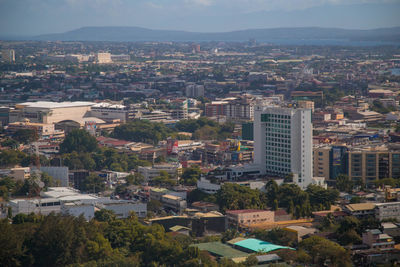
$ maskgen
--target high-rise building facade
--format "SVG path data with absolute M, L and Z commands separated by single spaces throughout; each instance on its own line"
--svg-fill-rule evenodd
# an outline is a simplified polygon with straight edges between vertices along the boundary
M 274 176 L 284 177 L 292 173 L 293 175 L 293 182 L 299 185 L 300 187 L 305 188 L 311 183 L 313 178 L 312 159 L 312 134 L 311 113 L 310 109 L 299 109 L 276 107 L 260 106 L 256 106 L 254 117 L 255 164 L 259 165 L 261 173 Z
M 15 51 L 12 49 L 6 49 L 2 50 L 2 59 L 4 62 L 11 63 L 15 62 Z

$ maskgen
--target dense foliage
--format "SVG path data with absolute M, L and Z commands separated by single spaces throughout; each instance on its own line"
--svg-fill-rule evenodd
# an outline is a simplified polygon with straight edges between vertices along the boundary
M 82 129 L 75 129 L 68 133 L 67 135 L 63 142 L 60 145 L 60 153 L 70 153 L 75 151 L 80 152 L 91 152 L 95 151 L 98 147 L 96 138 L 90 135 L 86 130 Z
M 236 184 L 227 183 L 222 186 L 220 191 L 217 194 L 217 203 L 219 204 L 222 211 L 236 209 L 249 209 L 254 208 L 263 209 L 268 207 L 276 210 L 278 207 L 286 209 L 287 212 L 297 218 L 310 216 L 312 211 L 330 209 L 330 206 L 339 198 L 339 191 L 332 189 L 325 189 L 315 185 L 310 185 L 305 192 L 301 188 L 294 184 L 283 184 L 279 187 L 274 180 L 266 184 L 266 192 L 264 193 L 258 190 L 254 190 L 247 187 Z
M 174 132 L 174 131 L 167 127 L 162 123 L 156 123 L 145 120 L 136 120 L 127 123 L 116 127 L 113 132 L 112 136 L 116 138 L 125 140 L 155 144 L 162 140 L 164 140 Z
M 166 233 L 161 225 L 143 226 L 134 215 L 127 219 L 116 219 L 112 212 L 101 210 L 95 213 L 95 219 L 87 222 L 81 217 L 64 216 L 51 214 L 45 217 L 31 214 L 21 216 L 10 225 L 6 220 L 0 221 L 0 261 L 3 266 L 236 266 L 233 262 L 225 260 L 218 264 L 206 252 L 199 252 L 196 248 L 188 246 L 192 243 L 192 238 L 180 235 L 174 236 Z

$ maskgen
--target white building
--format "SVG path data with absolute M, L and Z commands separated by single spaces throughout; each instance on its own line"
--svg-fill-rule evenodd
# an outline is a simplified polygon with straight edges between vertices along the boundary
M 386 203 L 379 203 L 375 205 L 375 218 L 381 220 L 379 221 L 391 219 L 395 219 L 400 222 L 400 202 L 388 202 Z
M 155 165 L 152 167 L 141 167 L 143 166 L 138 167 L 138 171 L 146 180 L 147 181 L 152 179 L 160 175 L 160 171 L 164 171 L 168 173 L 170 176 L 175 177 L 179 174 L 182 168 L 182 166 L 179 162 L 175 164 L 167 164 Z
M 65 187 L 69 186 L 69 171 L 68 167 L 64 167 L 46 166 L 41 166 L 39 170 L 51 176 L 56 180 L 60 182 L 60 186 Z
M 311 113 L 311 109 L 299 109 L 263 106 L 256 106 L 254 122 L 254 130 L 255 164 L 259 166 L 261 173 L 273 176 L 284 177 L 291 173 L 294 175 L 294 182 L 302 188 L 306 188 L 312 181 L 312 134 Z
M 15 62 L 15 50 L 11 49 L 6 49 L 2 50 L 2 59 L 4 62 L 11 63 Z
M 91 108 L 95 103 L 89 102 L 59 102 L 39 101 L 37 102 L 27 102 L 19 104 L 16 104 L 15 108 L 16 109 L 9 113 L 9 119 L 10 123 L 15 122 L 23 121 L 25 119 L 29 119 L 30 122 L 37 123 L 41 123 L 48 124 L 57 123 L 63 121 L 75 121 L 80 122 L 89 113 Z
M 109 53 L 97 53 L 96 58 L 97 63 L 101 63 L 99 64 L 106 63 L 112 63 L 111 54 Z
M 126 122 L 128 115 L 128 111 L 124 105 L 120 105 L 107 103 L 100 103 L 93 105 L 91 108 L 91 116 L 94 117 L 99 118 L 105 121 L 119 120 L 122 122 Z
M 52 212 L 59 213 L 61 208 L 61 203 L 59 199 L 55 198 L 45 198 L 41 199 L 14 199 L 9 201 L 9 204 L 12 210 L 12 215 L 14 216 L 21 213 L 26 214 L 34 213 L 37 214 L 47 215 Z

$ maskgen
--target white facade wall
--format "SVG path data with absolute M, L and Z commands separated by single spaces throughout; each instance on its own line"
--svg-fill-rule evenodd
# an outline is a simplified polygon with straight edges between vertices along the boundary
M 375 215 L 376 219 L 379 219 L 380 221 L 390 219 L 397 219 L 397 221 L 400 221 L 400 202 L 389 202 L 387 203 L 382 203 L 376 204 L 375 209 Z
M 102 204 L 105 206 L 102 206 L 104 209 L 111 210 L 115 213 L 118 218 L 126 218 L 130 216 L 131 212 L 135 212 L 138 217 L 146 217 L 147 215 L 147 204 L 145 203 L 139 203 L 125 202 L 122 202 L 118 203 L 108 203 Z
M 40 166 L 40 171 L 44 172 L 51 176 L 56 180 L 60 182 L 60 186 L 64 187 L 68 187 L 69 185 L 69 171 L 68 167 L 50 167 L 42 166 L 41 168 Z
M 94 218 L 95 208 L 96 207 L 92 204 L 81 204 L 69 203 L 65 203 L 67 204 L 63 204 L 61 208 L 61 212 L 64 214 L 73 216 L 78 217 L 82 214 L 88 222 L 89 221 Z
M 312 134 L 311 113 L 311 109 L 297 109 L 274 107 L 269 107 L 257 106 L 255 112 L 254 124 L 255 156 L 254 162 L 260 167 L 261 172 L 273 176 L 280 176 L 284 177 L 290 173 L 293 173 L 295 177 L 294 182 L 302 188 L 306 188 L 312 181 Z

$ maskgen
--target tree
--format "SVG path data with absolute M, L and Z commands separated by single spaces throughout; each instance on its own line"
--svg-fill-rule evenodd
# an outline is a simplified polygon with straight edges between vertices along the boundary
M 18 129 L 12 136 L 12 138 L 21 143 L 28 144 L 34 141 L 38 140 L 39 137 L 37 131 L 33 129 Z
M 339 191 L 343 192 L 347 192 L 351 193 L 353 188 L 353 183 L 347 175 L 341 174 L 336 177 L 336 187 Z
M 197 166 L 192 166 L 194 167 L 185 168 L 181 177 L 181 180 L 182 184 L 187 185 L 196 185 L 198 179 L 200 178 L 201 172 L 200 168 Z
M 229 210 L 246 209 L 264 209 L 264 204 L 261 199 L 261 195 L 260 191 L 251 189 L 245 186 L 238 185 L 238 184 L 227 183 L 223 185 L 216 195 L 217 199 L 217 203 L 219 204 L 221 211 Z
M 308 252 L 312 259 L 314 264 L 316 264 L 319 266 L 324 266 L 327 260 L 329 260 L 332 266 L 350 266 L 352 265 L 350 256 L 348 252 L 342 247 L 339 244 L 318 236 L 312 236 L 300 242 L 299 247 L 304 250 Z
M 142 184 L 145 180 L 145 178 L 139 173 L 134 173 L 136 174 L 131 174 L 125 177 L 125 180 L 128 185 L 138 185 Z
M 279 188 L 277 184 L 274 180 L 269 180 L 265 187 L 267 199 L 267 205 L 273 210 L 277 210 L 278 208 L 279 201 L 278 200 Z
M 171 186 L 176 185 L 176 181 L 173 179 L 171 177 L 166 171 L 160 171 L 160 172 L 159 176 L 153 178 L 150 182 L 152 185 L 165 186 Z
M 253 232 L 256 238 L 265 241 L 284 246 L 295 246 L 297 243 L 297 236 L 295 233 L 279 228 L 274 228 L 270 230 L 266 230 L 258 229 Z
M 156 200 L 150 200 L 147 204 L 147 210 L 155 213 L 156 214 L 160 212 L 161 211 L 162 203 L 160 201 Z
M 64 140 L 60 145 L 60 153 L 70 153 L 74 151 L 81 153 L 82 152 L 92 152 L 98 149 L 97 141 L 95 137 L 91 136 L 86 130 L 80 129 L 75 129 L 68 133 L 68 134 Z
M 258 260 L 255 255 L 251 255 L 247 257 L 244 263 L 245 266 L 256 266 L 258 264 Z
M 0 234 L 1 232 L 0 239 L 0 259 L 1 265 L 6 266 L 22 266 L 21 257 L 22 259 L 23 253 L 22 246 L 23 240 L 18 234 L 15 230 L 15 228 L 3 219 L 0 223 Z
M 105 190 L 105 183 L 103 178 L 95 174 L 89 174 L 91 175 L 87 176 L 83 182 L 82 187 L 83 191 L 88 192 L 96 193 L 101 192 Z
M 101 210 L 96 211 L 94 215 L 94 219 L 100 222 L 110 222 L 116 219 L 116 217 L 115 213 L 111 210 L 103 209 L 99 209 Z

